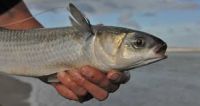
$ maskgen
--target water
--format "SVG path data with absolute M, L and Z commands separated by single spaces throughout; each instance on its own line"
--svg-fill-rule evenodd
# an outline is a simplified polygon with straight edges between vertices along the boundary
M 38 80 L 30 78 L 17 77 L 18 81 L 15 79 L 8 77 L 7 79 L 4 77 L 0 77 L 0 82 L 1 86 L 0 93 L 0 103 L 3 106 L 12 106 L 11 103 L 16 104 L 20 104 L 15 106 L 72 106 L 131 106 L 200 106 L 200 53 L 170 53 L 169 58 L 160 62 L 140 68 L 136 69 L 135 71 L 131 71 L 131 80 L 126 84 L 121 86 L 117 92 L 110 94 L 109 98 L 105 101 L 101 102 L 95 101 L 97 100 L 92 100 L 82 104 L 67 100 L 58 95 L 54 88 L 48 85 L 42 83 Z M 18 99 L 12 97 L 9 95 L 14 95 Z M 33 87 L 27 87 L 27 84 L 31 85 Z M 4 92 L 6 88 L 7 92 Z M 16 86 L 20 84 L 20 86 Z

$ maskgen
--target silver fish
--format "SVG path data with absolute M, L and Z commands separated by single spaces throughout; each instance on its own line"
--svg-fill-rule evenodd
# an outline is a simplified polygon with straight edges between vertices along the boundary
M 167 44 L 160 39 L 152 35 L 147 33 L 126 28 L 111 26 L 95 25 L 91 25 L 87 17 L 78 10 L 74 5 L 70 3 L 69 6 L 69 11 L 73 17 L 69 17 L 73 26 L 68 27 L 58 28 L 44 28 L 25 30 L 20 30 L 0 29 L 0 72 L 13 75 L 17 75 L 37 77 L 49 76 L 61 71 L 74 69 L 75 68 L 79 68 L 83 66 L 88 65 L 95 67 L 103 71 L 114 69 L 121 71 L 129 70 L 141 66 L 155 62 L 166 58 L 165 52 L 167 48 Z

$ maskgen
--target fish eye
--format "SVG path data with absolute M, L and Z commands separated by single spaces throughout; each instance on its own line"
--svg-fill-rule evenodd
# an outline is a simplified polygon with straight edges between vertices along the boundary
M 131 44 L 134 48 L 140 48 L 145 46 L 145 42 L 144 39 L 140 38 L 136 38 Z

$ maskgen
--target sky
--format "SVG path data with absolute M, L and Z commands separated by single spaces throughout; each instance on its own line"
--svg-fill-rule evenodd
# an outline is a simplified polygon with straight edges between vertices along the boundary
M 71 26 L 68 18 L 69 14 L 66 8 L 68 3 L 71 2 L 75 4 L 90 20 L 92 24 L 100 24 L 116 26 L 126 27 L 150 33 L 166 41 L 169 47 L 196 47 L 200 48 L 200 0 L 24 0 L 34 17 L 35 17 L 46 27 L 56 27 Z

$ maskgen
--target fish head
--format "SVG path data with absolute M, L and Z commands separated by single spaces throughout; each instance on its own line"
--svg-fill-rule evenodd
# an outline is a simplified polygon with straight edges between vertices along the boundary
M 119 51 L 117 55 L 119 60 L 116 60 L 118 64 L 119 64 L 123 65 L 120 67 L 123 69 L 131 69 L 148 64 L 153 63 L 160 60 L 165 59 L 167 56 L 165 54 L 167 48 L 167 44 L 164 41 L 157 37 L 153 36 L 153 35 L 138 31 L 132 31 L 134 32 L 129 32 L 127 33 L 125 38 L 124 38 Z
M 152 63 L 153 63 L 166 58 L 167 57 L 165 54 L 167 48 L 167 44 L 162 40 L 159 38 L 147 33 L 139 31 L 123 29 L 120 29 L 120 31 L 106 31 L 99 37 L 97 43 L 101 46 L 97 53 L 100 58 L 98 59 L 109 67 L 113 69 L 122 70 L 127 70 L 131 69 Z
M 144 32 L 133 30 L 126 28 L 110 26 L 98 25 L 91 25 L 89 20 L 77 7 L 70 3 L 69 6 L 69 10 L 72 16 L 70 20 L 73 26 L 77 28 L 82 32 L 85 37 L 86 44 L 85 48 L 88 48 L 88 43 L 89 45 L 93 44 L 93 49 L 86 49 L 93 52 L 91 52 L 93 58 L 88 58 L 88 59 L 92 59 L 91 62 L 100 69 L 105 70 L 113 69 L 122 70 L 132 69 L 136 67 L 137 67 L 158 61 L 163 59 L 167 57 L 166 56 L 165 53 L 167 48 L 167 44 L 165 42 L 158 38 L 150 34 Z M 91 57 L 91 55 L 87 53 L 86 56 Z M 95 41 L 91 44 L 90 41 Z M 95 38 L 94 40 L 92 39 Z

